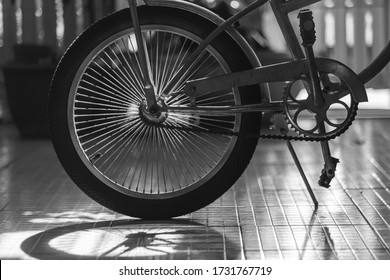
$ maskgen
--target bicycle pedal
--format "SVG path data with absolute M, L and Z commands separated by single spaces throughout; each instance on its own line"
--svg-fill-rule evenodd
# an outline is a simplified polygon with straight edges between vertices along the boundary
M 332 157 L 332 168 L 327 170 L 325 166 L 324 169 L 322 169 L 320 177 L 318 181 L 319 186 L 326 188 L 330 188 L 331 186 L 330 184 L 333 179 L 335 176 L 336 168 L 338 163 L 340 162 L 339 159 Z

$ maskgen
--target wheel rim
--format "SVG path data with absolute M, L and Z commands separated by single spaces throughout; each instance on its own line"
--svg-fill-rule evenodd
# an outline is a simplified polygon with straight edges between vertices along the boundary
M 229 157 L 236 143 L 236 137 L 187 130 L 190 128 L 222 129 L 237 132 L 240 127 L 240 115 L 218 117 L 178 114 L 169 114 L 162 123 L 179 129 L 169 129 L 154 125 L 145 120 L 140 112 L 144 99 L 143 88 L 132 28 L 111 36 L 98 45 L 82 63 L 73 81 L 68 106 L 68 114 L 69 128 L 73 143 L 81 159 L 94 176 L 107 185 L 127 195 L 149 199 L 158 199 L 179 196 L 202 185 L 217 173 Z M 186 61 L 201 39 L 193 34 L 171 26 L 160 26 L 149 25 L 143 27 L 154 87 L 158 97 L 167 83 Z M 177 85 L 176 91 L 180 90 L 187 80 L 230 72 L 228 65 L 214 48 L 208 47 L 199 62 L 195 65 L 194 70 L 188 73 L 182 84 Z M 240 100 L 237 89 L 206 94 L 197 100 L 197 105 L 240 105 Z M 179 95 L 174 98 L 163 100 L 168 106 L 189 106 L 190 102 L 187 96 Z

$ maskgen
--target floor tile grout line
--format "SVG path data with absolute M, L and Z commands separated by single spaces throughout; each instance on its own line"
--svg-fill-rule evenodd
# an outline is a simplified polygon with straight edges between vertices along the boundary
M 366 179 L 363 179 L 367 184 L 368 185 L 370 190 L 381 200 L 386 207 L 390 209 L 390 205 L 381 197 L 375 189 L 376 188 L 372 188 L 372 187 Z M 369 174 L 376 180 L 378 180 L 374 177 L 377 177 L 380 181 L 380 179 L 375 173 L 373 174 Z M 388 192 L 388 190 L 384 190 Z
M 318 210 L 314 210 L 312 216 L 316 217 L 320 224 L 325 237 L 328 244 L 332 251 L 338 259 L 338 256 L 336 248 L 335 248 L 331 238 L 328 234 L 328 233 L 325 229 L 325 227 L 321 221 L 318 216 Z M 291 194 L 293 198 L 294 202 L 296 202 L 295 196 L 293 194 L 291 188 L 287 188 Z M 307 200 L 311 200 L 310 195 L 309 197 L 307 193 L 304 189 L 304 193 Z M 298 206 L 299 213 L 300 212 L 301 214 L 301 212 Z M 285 184 L 288 186 L 289 186 L 289 184 Z M 310 207 L 313 207 L 311 204 Z M 317 248 L 316 250 L 318 251 Z M 318 255 L 318 252 L 317 253 Z
M 364 199 L 368 204 L 378 215 L 382 220 L 386 226 L 390 229 L 390 224 L 385 220 L 383 216 L 376 208 L 376 207 L 367 200 L 366 197 L 362 196 Z M 353 199 L 353 196 L 349 194 L 348 189 L 350 189 L 351 188 L 347 188 L 343 182 L 343 181 L 338 178 L 337 179 L 338 181 L 342 187 L 344 191 L 348 196 L 352 203 L 356 206 L 358 206 L 358 202 L 357 204 Z M 364 213 L 359 206 L 358 209 L 367 222 L 369 223 L 369 221 L 366 217 Z M 356 192 L 360 190 L 355 188 Z
M 390 210 L 390 205 L 377 193 L 376 189 L 371 186 L 371 185 L 367 180 L 367 179 L 360 176 L 359 178 L 365 182 L 370 190 L 383 202 L 385 206 L 387 206 Z M 373 173 L 368 174 L 372 177 L 382 186 L 383 190 L 389 193 L 390 193 L 390 191 L 379 177 L 375 172 L 371 172 Z M 385 170 L 375 161 L 375 166 L 372 162 L 370 163 L 384 175 L 387 177 Z M 361 189 L 355 187 L 355 189 L 359 191 Z M 349 168 L 345 167 L 347 168 L 345 169 L 349 171 Z M 369 202 L 366 198 L 367 197 L 364 197 L 366 201 L 367 200 Z
M 226 240 L 226 235 L 225 226 L 223 226 L 223 233 L 222 237 L 223 241 L 223 248 L 224 260 L 227 260 L 227 255 Z
M 379 171 L 387 178 L 390 180 L 390 175 L 388 174 L 387 173 L 380 165 L 372 156 L 366 157 L 368 156 L 365 156 L 366 158 L 371 164 L 372 165 Z
M 282 253 L 275 229 L 275 227 L 273 219 L 269 210 L 269 206 L 267 201 L 268 200 L 264 199 L 267 212 L 269 219 L 270 219 L 274 237 L 277 242 L 276 241 L 277 249 L 278 253 L 281 258 L 284 259 L 284 257 Z M 261 179 L 256 169 L 254 167 L 255 175 L 256 173 L 256 178 L 260 192 L 264 198 L 266 197 L 265 194 Z
M 376 173 L 371 173 L 370 175 L 381 185 L 383 190 L 390 194 L 390 190 L 385 184 L 379 177 Z M 374 189 L 373 187 L 372 189 Z
M 5 164 L 1 166 L 0 167 L 0 172 L 1 172 L 18 162 L 24 160 L 27 154 L 31 154 L 35 152 L 38 149 L 44 147 L 44 145 L 47 143 L 35 143 L 34 142 L 35 146 L 34 148 L 25 149 L 29 152 L 25 153 L 24 153 L 13 158 Z
M 344 205 L 343 204 L 337 197 L 334 193 L 335 192 L 331 192 L 333 196 L 336 200 L 343 211 L 353 227 L 360 237 L 366 248 L 370 253 L 375 260 L 376 258 L 376 256 L 375 255 L 369 247 L 363 236 L 356 226 L 355 222 L 354 224 L 347 212 Z M 332 212 L 328 211 L 332 216 L 333 218 L 333 216 Z M 367 219 L 366 219 L 363 214 L 363 217 L 366 221 L 367 223 Z M 370 226 L 368 223 L 366 224 L 369 226 Z M 350 199 L 352 200 L 351 196 Z M 358 210 L 360 213 L 359 209 Z M 385 247 L 384 249 L 386 249 Z M 377 237 L 378 239 L 378 236 Z
M 308 229 L 302 214 L 301 210 L 300 210 L 296 200 L 292 193 L 290 186 L 289 188 L 289 183 L 283 177 L 283 180 L 292 198 L 295 203 L 294 205 L 300 216 L 300 218 L 304 227 L 306 231 L 306 235 L 309 240 L 310 238 L 310 241 L 313 246 L 314 247 L 318 257 L 321 258 L 320 253 L 319 255 L 318 251 L 314 245 L 314 242 L 311 233 L 311 229 Z M 317 217 L 317 210 L 313 209 L 311 220 L 312 222 L 312 219 Z M 309 223 L 309 227 L 311 227 L 314 225 L 310 224 Z M 302 253 L 302 258 L 303 260 L 304 251 Z M 304 242 L 306 243 L 308 240 Z M 308 206 L 311 207 L 312 209 L 312 206 Z
M 387 245 L 385 241 L 375 227 L 368 219 L 363 212 L 358 204 L 354 201 L 352 196 L 349 193 L 344 183 L 336 176 L 337 181 L 339 182 L 341 186 L 349 197 L 354 205 L 358 210 L 372 230 L 373 230 L 386 250 L 390 253 L 390 249 L 388 245 Z M 383 219 L 382 216 L 381 218 Z
M 295 246 L 297 250 L 299 253 L 299 258 L 302 259 L 302 256 L 300 251 L 299 248 L 296 238 L 291 227 L 290 221 L 289 220 L 286 214 L 285 210 L 283 206 L 283 204 L 280 198 L 280 196 L 276 188 L 275 184 L 273 184 L 277 199 L 281 209 L 284 217 L 287 222 L 289 230 L 294 240 Z
M 256 218 L 255 210 L 254 209 L 252 197 L 250 191 L 250 190 L 247 185 L 248 184 L 245 184 L 247 193 L 249 200 L 251 212 L 254 224 L 256 228 L 256 233 L 259 247 L 261 259 L 265 260 L 266 259 L 265 257 L 264 250 L 262 245 L 262 241 L 260 233 L 260 231 Z
M 336 196 L 335 198 L 339 203 L 341 208 L 350 222 L 351 222 L 351 224 L 359 236 L 361 240 L 364 244 L 366 248 L 370 253 L 373 258 L 375 259 L 375 256 L 371 250 L 367 245 L 363 237 L 356 227 L 355 225 L 350 218 L 344 207 L 339 201 Z M 336 219 L 334 217 L 333 213 L 330 211 L 329 210 L 328 206 L 326 206 L 328 211 L 332 217 L 332 218 L 337 224 L 339 228 L 340 232 L 344 233 L 343 235 L 345 239 L 348 243 L 349 245 L 348 239 L 343 229 L 341 224 L 337 223 Z M 344 225 L 347 226 L 351 226 L 349 225 Z
M 242 227 L 240 219 L 238 210 L 237 195 L 237 189 L 236 191 L 237 186 L 235 183 L 234 186 L 233 195 L 235 208 L 237 223 L 238 223 L 239 233 L 240 244 L 241 256 L 242 260 L 245 260 L 246 258 L 243 244 L 243 240 Z
M 333 221 L 334 221 L 333 225 L 335 225 L 338 229 L 341 234 L 342 234 L 343 238 L 347 243 L 349 248 L 349 251 L 354 255 L 355 259 L 358 259 L 357 255 L 354 252 L 352 247 L 349 243 L 346 237 L 341 230 L 340 225 L 334 219 L 326 204 L 320 204 L 319 207 L 325 207 L 327 211 L 331 216 Z M 320 223 L 326 238 L 329 245 L 331 246 L 334 253 L 337 257 L 338 258 L 339 258 L 338 255 L 337 250 L 334 246 L 331 238 L 328 234 L 323 224 L 319 218 L 319 221 Z M 316 211 L 316 216 L 318 212 Z
M 341 225 L 337 223 L 337 222 L 330 211 L 329 210 L 328 205 L 323 205 L 326 209 L 333 221 L 334 222 L 334 226 L 336 227 L 343 237 L 344 240 L 347 244 L 351 253 L 352 253 L 357 261 L 359 258 L 356 253 L 353 247 L 350 243 L 347 237 L 344 232 L 345 231 L 342 231 Z

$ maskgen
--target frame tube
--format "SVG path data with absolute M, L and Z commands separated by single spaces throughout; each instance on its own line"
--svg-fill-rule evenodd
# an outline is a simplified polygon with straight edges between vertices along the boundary
M 291 23 L 287 12 L 283 10 L 283 5 L 286 5 L 283 0 L 269 0 L 274 14 L 281 29 L 284 38 L 286 42 L 290 52 L 294 60 L 300 60 L 305 58 L 305 56 Z M 288 3 L 292 2 L 291 5 L 293 5 L 298 0 L 287 2 Z M 292 9 L 294 10 L 299 9 L 299 6 Z M 308 2 L 307 0 L 303 2 Z
M 287 14 L 291 12 L 296 10 L 301 9 L 312 4 L 322 1 L 323 0 L 291 0 L 293 1 L 284 2 L 281 6 L 281 10 L 285 13 Z

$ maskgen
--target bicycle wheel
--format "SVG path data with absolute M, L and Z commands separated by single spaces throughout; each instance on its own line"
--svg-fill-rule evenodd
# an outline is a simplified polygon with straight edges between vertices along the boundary
M 145 103 L 141 74 L 129 11 L 123 10 L 101 20 L 84 32 L 72 45 L 61 60 L 52 82 L 49 109 L 50 129 L 55 150 L 64 168 L 76 184 L 88 195 L 101 204 L 113 210 L 127 215 L 144 218 L 165 218 L 182 215 L 204 207 L 222 195 L 238 179 L 249 163 L 258 141 L 244 136 L 248 133 L 259 134 L 261 115 L 256 113 L 218 117 L 172 113 L 164 115 L 160 121 L 161 125 L 156 125 L 145 116 L 142 109 Z M 201 16 L 172 8 L 154 7 L 141 7 L 138 12 L 150 64 L 150 70 L 156 94 L 160 95 L 166 85 L 182 66 L 196 47 L 216 26 Z M 199 61 L 174 89 L 179 90 L 187 80 L 237 71 L 250 68 L 250 63 L 240 47 L 226 33 L 216 39 L 205 51 Z M 259 103 L 261 99 L 258 85 L 214 92 L 196 99 L 197 105 L 233 105 Z M 167 106 L 172 105 L 190 106 L 189 98 L 184 95 L 162 100 Z M 201 131 L 205 129 L 237 132 L 235 136 Z

